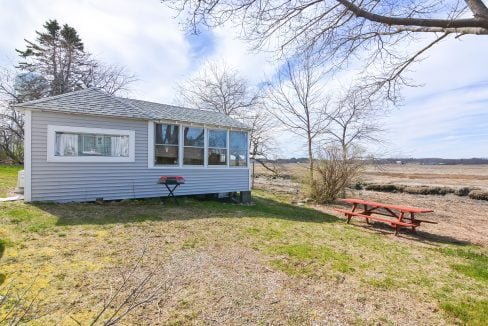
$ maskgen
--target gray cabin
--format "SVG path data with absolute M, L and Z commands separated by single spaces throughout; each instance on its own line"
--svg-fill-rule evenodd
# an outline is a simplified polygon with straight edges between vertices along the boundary
M 19 104 L 18 108 L 25 112 L 25 180 L 24 195 L 25 201 L 51 201 L 60 202 L 106 200 L 159 197 L 167 195 L 167 191 L 158 181 L 161 175 L 183 176 L 187 182 L 176 190 L 176 195 L 212 194 L 250 191 L 249 146 L 249 128 L 237 120 L 216 112 L 178 107 L 139 100 L 111 96 L 98 89 L 90 88 L 82 90 Z

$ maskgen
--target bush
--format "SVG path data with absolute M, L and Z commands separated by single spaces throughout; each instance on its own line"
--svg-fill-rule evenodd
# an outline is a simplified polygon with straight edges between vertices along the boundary
M 473 189 L 472 189 L 468 187 L 464 187 L 457 189 L 454 193 L 455 195 L 460 196 L 468 196 L 469 194 Z
M 341 150 L 333 147 L 325 149 L 321 154 L 320 159 L 315 162 L 314 175 L 314 180 L 309 184 L 310 190 L 310 197 L 319 203 L 326 203 L 335 200 L 339 195 L 344 195 L 347 186 L 353 184 L 358 177 L 364 165 L 363 160 L 343 159 Z
M 473 190 L 468 194 L 469 198 L 479 200 L 487 200 L 488 202 L 488 191 L 482 190 Z
M 366 190 L 384 192 L 401 192 L 403 189 L 403 187 L 392 184 L 370 184 L 365 187 Z
M 422 186 L 408 186 L 402 190 L 406 193 L 412 194 L 429 195 L 445 195 L 449 193 L 454 193 L 455 191 L 454 189 L 447 187 L 442 187 Z

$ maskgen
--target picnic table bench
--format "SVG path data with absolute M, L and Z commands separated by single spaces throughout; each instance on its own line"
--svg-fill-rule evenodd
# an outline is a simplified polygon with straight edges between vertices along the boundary
M 351 198 L 340 199 L 340 201 L 347 203 L 352 204 L 352 210 L 339 209 L 335 209 L 336 211 L 344 214 L 347 219 L 347 223 L 350 223 L 350 221 L 353 216 L 365 218 L 367 223 L 371 220 L 382 222 L 389 224 L 395 228 L 395 236 L 398 235 L 399 229 L 402 227 L 410 227 L 413 233 L 416 233 L 416 227 L 420 226 L 421 223 L 426 223 L 437 224 L 437 222 L 416 218 L 415 214 L 433 212 L 433 210 L 399 205 L 386 204 L 382 203 Z M 387 218 L 376 216 L 377 215 L 386 216 Z M 362 211 L 357 211 L 358 207 L 360 210 L 362 206 Z

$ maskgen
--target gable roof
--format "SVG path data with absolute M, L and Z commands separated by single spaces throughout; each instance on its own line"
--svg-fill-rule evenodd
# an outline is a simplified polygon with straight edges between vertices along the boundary
M 205 124 L 217 126 L 249 129 L 249 127 L 235 119 L 221 113 L 211 111 L 187 108 L 157 103 L 140 100 L 123 98 L 110 95 L 96 88 L 89 88 L 81 90 L 17 104 L 16 107 L 28 109 L 36 109 L 46 111 L 107 116 L 151 120 L 167 120 L 192 123 Z

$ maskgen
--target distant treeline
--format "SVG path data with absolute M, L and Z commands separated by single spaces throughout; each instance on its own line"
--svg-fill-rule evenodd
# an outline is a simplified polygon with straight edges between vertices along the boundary
M 457 159 L 430 158 L 386 158 L 384 159 L 376 159 L 373 161 L 377 164 L 413 164 L 436 165 L 455 165 L 464 164 L 468 165 L 481 164 L 488 164 L 488 158 L 479 158 Z M 271 160 L 267 161 L 280 164 L 293 163 L 307 163 L 308 159 L 304 157 L 298 158 L 281 159 Z
M 390 158 L 386 159 L 376 159 L 376 163 L 384 164 L 401 163 L 405 163 L 405 164 L 409 163 L 431 165 L 456 165 L 461 164 L 466 165 L 471 164 L 488 164 L 488 158 L 479 158 L 457 159 L 430 158 Z

